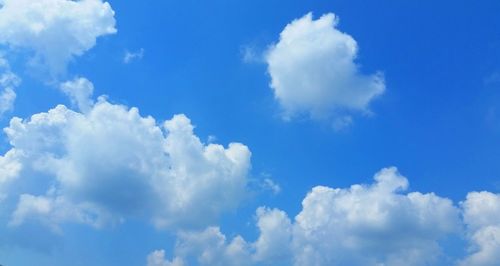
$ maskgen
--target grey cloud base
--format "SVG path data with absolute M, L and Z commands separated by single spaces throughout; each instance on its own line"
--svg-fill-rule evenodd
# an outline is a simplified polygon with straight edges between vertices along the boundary
M 148 266 L 181 265 L 296 265 L 300 266 L 347 265 L 373 266 L 380 265 L 396 266 L 405 265 L 434 265 L 491 266 L 498 262 L 500 220 L 499 216 L 500 196 L 489 192 L 470 192 L 465 201 L 456 206 L 451 200 L 437 196 L 433 193 L 422 194 L 418 192 L 402 193 L 409 188 L 407 179 L 399 174 L 395 168 L 385 168 L 375 175 L 375 183 L 371 185 L 354 185 L 347 189 L 318 186 L 312 189 L 302 202 L 302 210 L 292 222 L 286 213 L 280 210 L 262 207 L 257 210 L 256 216 L 257 224 L 260 234 L 256 242 L 248 242 L 238 235 L 230 241 L 215 226 L 200 232 L 180 233 L 174 250 L 175 258 L 171 261 L 165 259 L 165 253 L 162 249 L 148 255 Z M 453 258 L 444 253 L 440 245 L 443 240 L 452 235 L 458 236 L 464 235 L 469 244 L 469 256 L 465 258 Z

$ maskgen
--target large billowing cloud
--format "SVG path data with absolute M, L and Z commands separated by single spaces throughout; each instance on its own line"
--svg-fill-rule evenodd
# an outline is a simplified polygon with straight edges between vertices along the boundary
M 186 260 L 195 257 L 195 264 L 210 265 L 221 261 L 232 262 L 220 265 L 364 265 L 427 265 L 439 262 L 442 258 L 439 242 L 448 235 L 460 232 L 460 211 L 450 200 L 437 196 L 433 193 L 425 194 L 417 192 L 403 193 L 408 187 L 408 180 L 399 174 L 395 168 L 386 168 L 375 175 L 375 183 L 371 185 L 354 185 L 347 189 L 322 187 L 314 187 L 302 202 L 303 209 L 295 218 L 293 224 L 285 212 L 275 209 L 261 208 L 257 209 L 257 224 L 261 236 L 253 243 L 249 243 L 237 236 L 230 241 L 216 228 L 210 228 L 200 233 L 180 234 L 175 250 L 176 260 Z
M 432 194 L 423 194 L 416 192 L 405 194 L 398 193 L 407 189 L 408 183 L 406 179 L 397 173 L 396 168 L 388 168 L 381 171 L 375 175 L 376 184 L 369 186 L 354 185 L 349 189 L 333 189 L 325 187 L 317 187 L 312 190 L 303 201 L 303 210 L 296 218 L 294 241 L 293 245 L 297 250 L 295 261 L 297 265 L 427 265 L 435 260 L 439 254 L 438 240 L 449 234 L 459 230 L 459 212 L 450 200 Z
M 250 165 L 250 150 L 240 143 L 232 143 L 227 147 L 215 144 L 203 144 L 193 131 L 194 127 L 185 115 L 177 115 L 160 125 L 151 117 L 141 117 L 138 109 L 112 104 L 101 98 L 83 113 L 72 111 L 61 104 L 45 113 L 34 114 L 30 119 L 13 118 L 5 131 L 12 148 L 4 156 L 0 156 L 0 193 L 11 212 L 9 226 L 19 226 L 28 221 L 41 222 L 57 231 L 59 223 L 76 222 L 99 226 L 111 223 L 118 223 L 129 217 L 137 217 L 149 220 L 159 227 L 169 228 L 207 226 L 214 222 L 221 212 L 234 209 L 244 197 Z M 84 78 L 65 84 L 70 87 L 78 85 L 89 85 Z
M 350 115 L 354 112 L 368 112 L 369 105 L 372 100 L 383 93 L 385 89 L 385 84 L 383 75 L 379 73 L 368 75 L 361 74 L 355 61 L 358 51 L 357 43 L 351 36 L 336 29 L 339 19 L 331 12 L 314 21 L 311 12 L 303 17 L 293 21 L 287 25 L 280 35 L 280 40 L 269 48 L 266 57 L 269 73 L 272 80 L 270 85 L 274 92 L 275 97 L 284 109 L 284 118 L 290 118 L 299 114 L 306 114 L 317 119 L 330 119 L 339 127 L 351 121 Z
M 42 65 L 49 68 L 51 73 L 56 74 L 63 72 L 67 63 L 75 56 L 79 56 L 94 46 L 98 37 L 116 32 L 115 25 L 114 12 L 109 4 L 100 0 L 81 0 L 77 1 L 67 0 L 0 0 L 0 43 L 15 49 L 22 48 L 35 53 L 31 63 L 37 65 Z

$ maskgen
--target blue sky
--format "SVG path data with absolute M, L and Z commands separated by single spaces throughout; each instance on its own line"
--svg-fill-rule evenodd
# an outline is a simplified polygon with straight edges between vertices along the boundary
M 412 265 L 494 265 L 500 250 L 500 41 L 499 1 L 490 1 L 320 1 L 159 1 L 43 0 L 39 6 L 27 0 L 0 0 L 0 37 L 2 78 L 0 89 L 12 88 L 17 96 L 4 111 L 0 100 L 0 126 L 6 129 L 0 144 L 0 264 L 5 265 L 248 265 L 401 265 L 401 260 Z M 46 112 L 60 104 L 65 105 L 38 121 L 30 116 Z M 126 53 L 137 55 L 125 62 Z M 382 240 L 388 243 L 386 248 L 379 247 Z

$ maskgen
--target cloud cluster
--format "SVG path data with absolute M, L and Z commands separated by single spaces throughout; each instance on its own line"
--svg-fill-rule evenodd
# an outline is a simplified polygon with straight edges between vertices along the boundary
M 438 243 L 447 236 L 461 231 L 460 209 L 448 199 L 440 197 L 432 193 L 424 194 L 417 192 L 403 193 L 408 187 L 408 180 L 399 174 L 395 168 L 385 168 L 375 175 L 375 183 L 371 185 L 354 185 L 349 188 L 332 188 L 319 186 L 312 189 L 302 202 L 302 210 L 292 222 L 284 211 L 260 207 L 257 211 L 257 225 L 260 233 L 256 242 L 250 243 L 237 236 L 228 242 L 218 228 L 211 228 L 199 233 L 180 234 L 175 250 L 176 260 L 187 261 L 191 258 L 195 258 L 194 265 L 218 265 L 214 262 L 226 261 L 220 265 L 392 265 L 433 265 L 445 259 Z
M 195 135 L 192 123 L 184 114 L 177 115 L 161 124 L 151 117 L 143 117 L 137 109 L 111 103 L 104 98 L 92 99 L 94 85 L 84 77 L 61 83 L 60 89 L 80 111 L 75 111 L 63 105 L 25 119 L 14 117 L 4 130 L 10 145 L 9 149 L 0 159 L 0 223 L 9 227 L 20 227 L 31 222 L 44 225 L 58 234 L 63 223 L 76 223 L 99 227 L 122 222 L 130 218 L 146 219 L 157 227 L 173 229 L 177 235 L 173 259 L 169 260 L 163 250 L 156 250 L 147 257 L 147 266 L 223 265 L 361 265 L 365 266 L 436 265 L 453 262 L 461 266 L 478 266 L 495 265 L 500 259 L 500 195 L 487 192 L 472 192 L 457 206 L 450 200 L 431 193 L 408 192 L 408 180 L 394 168 L 383 169 L 374 176 L 374 183 L 370 185 L 354 185 L 348 188 L 314 187 L 302 201 L 302 209 L 293 219 L 283 210 L 259 207 L 255 215 L 258 237 L 252 243 L 239 235 L 229 238 L 213 225 L 222 212 L 236 209 L 245 196 L 251 163 L 251 151 L 242 143 L 232 143 L 227 146 L 203 142 Z M 354 113 L 369 113 L 371 101 L 385 92 L 385 82 L 382 73 L 362 74 L 356 61 L 358 46 L 352 36 L 337 30 L 338 18 L 330 12 L 314 21 L 311 13 L 289 23 L 281 33 L 279 41 L 268 49 L 263 60 L 267 63 L 273 91 L 287 118 L 304 114 L 316 119 L 327 119 L 340 128 L 350 124 Z M 63 73 L 69 61 L 92 48 L 98 37 L 116 33 L 114 12 L 109 3 L 99 0 L 0 0 L 0 44 L 12 50 L 22 49 L 32 53 L 31 65 L 44 65 L 53 76 Z M 11 71 L 7 62 L 0 57 L 0 115 L 12 109 L 20 79 Z M 464 235 L 469 247 L 463 259 L 447 258 L 440 245 L 449 235 Z M 123 59 L 124 64 L 141 59 L 145 53 L 142 49 L 135 53 L 127 52 Z M 260 186 L 277 194 L 282 189 L 270 179 L 265 179 Z M 262 60 L 249 48 L 244 51 L 244 59 L 248 62 Z
M 271 77 L 271 87 L 284 112 L 284 118 L 288 119 L 301 114 L 306 114 L 315 119 L 324 119 L 331 120 L 338 128 L 350 123 L 352 112 L 368 112 L 369 105 L 372 100 L 383 93 L 385 89 L 385 84 L 383 75 L 379 73 L 368 75 L 361 74 L 355 61 L 358 51 L 357 43 L 351 36 L 336 29 L 339 19 L 332 13 L 326 14 L 315 21 L 311 13 L 293 21 L 281 32 L 279 41 L 270 47 L 265 57 L 268 67 L 268 72 Z
M 114 12 L 109 4 L 100 0 L 82 0 L 78 1 L 66 0 L 0 0 L 0 43 L 8 46 L 13 49 L 26 49 L 35 54 L 30 64 L 46 66 L 52 74 L 58 74 L 64 71 L 67 64 L 73 57 L 81 55 L 94 46 L 98 37 L 116 32 L 115 25 Z
M 215 144 L 203 144 L 193 131 L 194 127 L 185 115 L 177 115 L 160 125 L 151 117 L 141 117 L 138 109 L 112 104 L 101 97 L 95 104 L 89 106 L 80 93 L 73 93 L 78 104 L 85 103 L 85 113 L 75 112 L 62 105 L 43 113 L 35 114 L 29 119 L 13 118 L 4 130 L 12 147 L 4 156 L 0 156 L 0 191 L 12 212 L 9 225 L 18 226 L 29 220 L 39 221 L 57 230 L 59 224 L 65 222 L 76 222 L 99 226 L 111 223 L 118 223 L 129 217 L 137 217 L 151 220 L 156 226 L 169 228 L 206 226 L 214 222 L 221 212 L 234 209 L 244 197 L 250 168 L 250 150 L 242 144 L 232 143 L 227 147 Z M 86 90 L 92 85 L 82 78 L 62 86 Z

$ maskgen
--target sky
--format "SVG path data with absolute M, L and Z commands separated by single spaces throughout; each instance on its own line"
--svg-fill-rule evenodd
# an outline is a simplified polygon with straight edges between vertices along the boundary
M 493 266 L 500 260 L 500 1 L 420 1 L 302 0 L 204 1 L 0 0 L 0 128 L 0 265 L 79 266 L 294 265 L 298 266 L 327 265 L 430 265 Z

